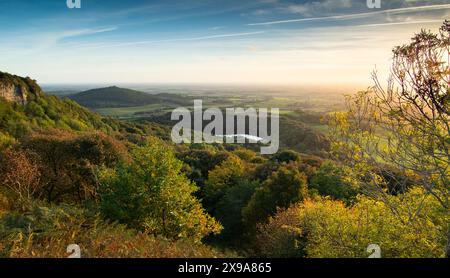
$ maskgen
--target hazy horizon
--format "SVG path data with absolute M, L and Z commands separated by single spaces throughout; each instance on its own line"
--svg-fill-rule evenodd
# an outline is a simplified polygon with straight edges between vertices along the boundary
M 334 94 L 342 95 L 343 94 L 351 94 L 364 89 L 366 87 L 348 86 L 341 85 L 335 86 L 327 86 L 313 85 L 309 86 L 299 85 L 282 85 L 242 84 L 211 83 L 207 84 L 203 83 L 83 83 L 41 83 L 40 85 L 44 91 L 50 92 L 64 92 L 62 91 L 78 92 L 101 88 L 112 87 L 114 86 L 129 89 L 150 93 L 163 93 L 167 92 L 184 93 L 200 92 L 235 93 L 263 93 L 267 94 L 274 93 L 280 93 L 294 95 L 303 93 Z

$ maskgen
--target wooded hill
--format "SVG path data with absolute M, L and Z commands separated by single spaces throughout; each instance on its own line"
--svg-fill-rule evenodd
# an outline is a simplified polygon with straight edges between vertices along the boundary
M 94 89 L 67 96 L 71 99 L 83 106 L 90 108 L 99 108 L 130 107 L 153 104 L 178 105 L 182 106 L 190 104 L 187 98 L 178 95 L 158 94 L 150 94 L 134 90 L 113 86 L 111 87 Z

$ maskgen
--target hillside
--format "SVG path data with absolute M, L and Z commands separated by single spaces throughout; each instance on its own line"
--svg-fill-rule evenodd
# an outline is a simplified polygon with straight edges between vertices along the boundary
M 73 100 L 67 99 L 61 99 L 56 96 L 46 95 L 38 84 L 34 80 L 0 72 L 0 147 L 11 144 L 15 140 L 27 135 L 34 131 L 39 131 L 49 129 L 59 129 L 73 132 L 96 131 L 102 131 L 108 134 L 115 134 L 128 137 L 139 136 L 146 134 L 155 134 L 161 136 L 167 135 L 167 131 L 162 127 L 156 124 L 149 123 L 145 125 L 119 121 L 109 118 L 104 117 L 81 106 Z
M 16 138 L 20 137 L 33 130 L 49 128 L 55 128 L 78 131 L 91 130 L 102 130 L 107 132 L 113 129 L 100 115 L 94 113 L 70 100 L 62 100 L 57 97 L 45 95 L 37 83 L 30 79 L 3 73 L 0 79 L 0 88 L 7 88 L 2 90 L 2 94 L 0 98 L 0 132 Z
M 163 103 L 167 105 L 180 105 L 186 103 L 185 97 L 174 95 L 162 94 L 154 95 L 130 89 L 122 88 L 115 86 L 111 87 L 94 89 L 67 96 L 71 99 L 83 106 L 95 109 L 96 108 L 107 108 L 128 107 L 132 107 L 153 104 Z

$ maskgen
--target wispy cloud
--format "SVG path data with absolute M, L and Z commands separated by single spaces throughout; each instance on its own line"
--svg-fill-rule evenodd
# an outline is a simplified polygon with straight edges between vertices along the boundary
M 177 38 L 161 40 L 143 41 L 139 41 L 123 43 L 111 44 L 106 44 L 94 46 L 88 46 L 88 48 L 92 48 L 115 47 L 130 46 L 141 45 L 154 44 L 172 42 L 194 41 L 209 40 L 223 38 L 238 37 L 251 36 L 265 33 L 265 31 L 257 31 L 253 32 L 233 33 L 225 34 L 221 34 L 205 36 L 194 37 L 184 38 Z
M 17 35 L 14 40 L 0 41 L 0 52 L 8 53 L 7 58 L 13 58 L 19 55 L 23 56 L 41 51 L 45 51 L 52 47 L 61 44 L 65 44 L 66 39 L 70 40 L 75 37 L 93 35 L 106 32 L 110 32 L 119 29 L 116 27 L 106 27 L 104 28 L 90 28 L 67 30 L 61 30 L 50 32 L 36 32 L 34 28 Z
M 26 45 L 30 43 L 30 39 L 35 49 L 41 49 L 50 47 L 62 42 L 67 39 L 70 39 L 82 36 L 86 36 L 98 34 L 112 31 L 117 30 L 117 27 L 109 27 L 105 28 L 92 28 L 76 29 L 72 30 L 51 32 L 43 33 L 39 33 L 35 35 L 28 35 L 24 37 L 23 44 Z M 20 40 L 16 41 L 20 43 Z
M 412 12 L 419 11 L 426 11 L 437 10 L 450 9 L 450 4 L 444 4 L 440 5 L 434 5 L 411 7 L 401 8 L 378 11 L 363 13 L 349 14 L 332 16 L 318 17 L 308 18 L 294 19 L 263 22 L 246 24 L 249 26 L 259 26 L 268 25 L 283 24 L 301 22 L 321 21 L 328 20 L 349 20 L 354 19 L 365 18 L 377 15 L 388 14 L 386 15 L 395 14 L 399 14 Z
M 118 29 L 117 27 L 108 27 L 106 28 L 102 28 L 94 29 L 90 28 L 74 30 L 74 31 L 63 32 L 59 33 L 59 35 L 58 39 L 61 39 L 71 37 L 82 36 L 87 35 L 91 35 L 101 33 L 114 31 Z
M 390 26 L 401 25 L 418 24 L 437 23 L 442 23 L 442 20 L 424 20 L 422 21 L 411 21 L 397 22 L 385 23 L 369 24 L 365 24 L 357 25 L 354 27 L 373 27 Z

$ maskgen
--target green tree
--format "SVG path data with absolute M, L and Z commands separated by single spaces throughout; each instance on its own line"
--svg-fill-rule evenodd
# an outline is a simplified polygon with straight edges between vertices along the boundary
M 230 157 L 217 166 L 212 170 L 208 173 L 208 179 L 205 183 L 204 190 L 204 200 L 205 206 L 211 214 L 215 215 L 218 206 L 220 201 L 225 195 L 229 189 L 239 184 L 244 180 L 245 180 L 248 174 L 246 165 L 239 157 L 235 156 L 230 156 Z
M 181 173 L 182 163 L 176 159 L 171 148 L 158 139 L 150 138 L 146 146 L 136 148 L 132 151 L 133 163 L 120 164 L 114 172 L 104 175 L 102 183 L 101 209 L 105 217 L 123 223 L 140 230 L 157 235 L 162 235 L 169 238 L 187 238 L 198 241 L 210 233 L 218 233 L 222 227 L 210 216 L 205 212 L 200 203 L 192 194 L 198 189 Z
M 272 158 L 272 160 L 281 163 L 288 163 L 294 161 L 300 161 L 301 158 L 300 157 L 299 153 L 296 152 L 291 150 L 285 150 L 275 154 Z
M 289 165 L 284 165 L 271 175 L 254 194 L 251 198 L 248 204 L 243 210 L 243 215 L 244 221 L 250 228 L 255 226 L 255 224 L 265 221 L 269 216 L 275 214 L 278 208 L 287 208 L 293 204 L 302 200 L 307 197 L 308 193 L 307 184 L 307 177 L 299 171 L 295 164 L 287 164 Z
M 178 158 L 190 167 L 188 174 L 188 176 L 191 180 L 195 181 L 200 188 L 200 196 L 203 197 L 203 193 L 202 188 L 204 184 L 208 177 L 208 173 L 215 167 L 226 159 L 229 155 L 228 153 L 219 151 L 213 146 L 209 145 L 191 145 L 188 150 L 181 151 L 177 155 Z
M 248 203 L 255 191 L 260 185 L 257 181 L 244 180 L 233 186 L 227 189 L 223 197 L 218 202 L 215 212 L 214 217 L 223 225 L 224 229 L 218 237 L 222 241 L 230 245 L 233 245 L 237 247 L 242 247 L 242 245 L 246 239 L 244 236 L 245 234 L 245 227 L 242 218 L 242 210 Z
M 231 154 L 227 159 L 210 171 L 204 189 L 204 202 L 207 209 L 214 217 L 220 221 L 224 228 L 221 234 L 213 239 L 229 244 L 237 246 L 243 244 L 244 226 L 242 220 L 242 210 L 247 204 L 256 189 L 259 185 L 259 181 L 251 181 L 251 167 L 239 157 Z
M 335 165 L 334 163 L 328 161 L 323 163 L 319 169 L 315 173 L 312 177 L 309 185 L 310 189 L 317 190 L 318 193 L 323 196 L 330 196 L 337 200 L 341 200 L 347 202 L 351 201 L 356 196 L 357 190 L 349 183 L 343 178 L 345 174 L 343 170 Z

